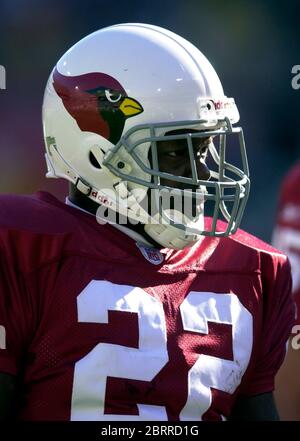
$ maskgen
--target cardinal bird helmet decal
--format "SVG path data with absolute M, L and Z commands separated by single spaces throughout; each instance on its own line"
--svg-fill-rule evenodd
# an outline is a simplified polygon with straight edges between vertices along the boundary
M 249 193 L 249 174 L 242 128 L 233 126 L 240 118 L 233 98 L 227 98 L 217 74 L 205 56 L 193 45 L 181 37 L 163 28 L 146 24 L 132 23 L 110 26 L 92 33 L 75 44 L 60 58 L 50 75 L 45 91 L 43 106 L 43 124 L 48 171 L 47 176 L 65 178 L 96 203 L 124 216 L 127 220 L 143 224 L 145 233 L 163 247 L 181 249 L 192 244 L 199 239 L 199 235 L 224 236 L 235 232 L 239 225 Z M 161 143 L 173 141 L 183 142 L 184 151 L 190 158 L 190 173 L 184 172 L 181 177 L 175 168 L 167 173 L 160 162 Z M 196 165 L 198 160 L 192 142 L 194 138 L 213 139 L 208 146 L 209 180 L 200 179 Z M 171 191 L 171 196 L 181 201 L 181 208 L 167 207 L 161 204 L 163 194 Z M 186 197 L 194 203 L 194 209 L 187 214 L 182 200 Z M 232 138 L 237 140 L 234 146 L 236 165 L 227 158 L 231 150 Z M 203 219 L 208 208 L 213 215 L 212 223 L 204 223 Z M 202 199 L 195 202 L 194 197 L 195 188 L 201 195 Z M 218 219 L 226 220 L 219 229 Z M 151 204 L 145 204 L 151 192 Z
M 66 76 L 61 74 L 55 69 L 53 76 L 53 85 L 56 92 L 61 98 L 66 109 L 75 120 L 82 131 L 87 131 L 97 133 L 111 142 L 115 145 L 119 141 L 123 131 L 126 119 L 134 116 L 144 111 L 141 104 L 132 98 L 129 98 L 120 83 L 112 77 L 103 73 L 91 73 L 75 76 Z

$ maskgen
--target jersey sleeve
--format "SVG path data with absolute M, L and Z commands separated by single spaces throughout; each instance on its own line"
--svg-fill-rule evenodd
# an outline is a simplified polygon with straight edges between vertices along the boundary
M 17 262 L 12 259 L 8 252 L 8 244 L 5 246 L 0 233 L 0 372 L 4 372 L 13 375 L 17 375 L 20 370 L 25 351 L 32 334 L 32 329 L 34 325 L 33 312 L 33 302 L 27 288 L 25 279 L 18 268 Z
M 262 269 L 263 296 L 262 325 L 255 353 L 255 357 L 249 378 L 240 393 L 247 395 L 255 395 L 270 392 L 274 390 L 274 384 L 275 376 L 283 361 L 286 353 L 287 345 L 287 341 L 290 335 L 292 327 L 295 321 L 295 307 L 291 293 L 291 271 L 288 259 L 281 254 L 276 257 L 266 256 L 262 257 L 263 264 Z
M 278 224 L 273 233 L 273 243 L 276 247 L 284 252 L 288 257 L 291 264 L 292 274 L 292 290 L 297 309 L 296 323 L 300 325 L 300 221 L 297 229 L 295 226 L 291 227 L 284 225 Z

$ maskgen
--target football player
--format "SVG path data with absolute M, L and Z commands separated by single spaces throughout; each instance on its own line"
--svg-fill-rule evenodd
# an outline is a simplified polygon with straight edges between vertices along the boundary
M 240 117 L 234 99 L 226 97 L 216 72 L 205 56 L 189 42 L 174 33 L 156 26 L 136 23 L 111 26 L 87 36 L 66 52 L 51 72 L 44 96 L 43 117 L 48 177 L 68 179 L 72 188 L 65 204 L 44 192 L 28 196 L 2 196 L 0 207 L 0 336 L 0 405 L 2 418 L 14 415 L 23 420 L 167 420 L 278 419 L 273 399 L 274 377 L 284 357 L 286 341 L 290 333 L 293 319 L 293 305 L 290 294 L 290 269 L 286 256 L 238 228 L 249 193 L 250 181 L 242 129 L 235 126 Z
M 276 391 L 276 400 L 281 418 L 285 420 L 300 420 L 300 382 L 299 378 L 300 362 L 300 346 L 299 342 L 300 320 L 300 218 L 300 194 L 299 190 L 300 182 L 300 163 L 298 162 L 289 170 L 282 183 L 279 196 L 278 211 L 276 223 L 273 234 L 273 241 L 274 245 L 285 252 L 290 259 L 292 271 L 292 291 L 296 304 L 296 318 L 295 327 L 293 327 L 289 345 L 289 349 L 285 361 L 280 370 L 276 382 L 277 386 Z

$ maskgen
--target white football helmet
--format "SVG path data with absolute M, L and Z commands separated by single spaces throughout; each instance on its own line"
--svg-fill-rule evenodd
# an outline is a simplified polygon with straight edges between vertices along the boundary
M 43 106 L 43 122 L 48 170 L 47 177 L 62 177 L 70 181 L 83 193 L 111 213 L 118 213 L 133 222 L 145 224 L 145 232 L 156 242 L 164 247 L 181 249 L 194 243 L 202 235 L 225 236 L 235 232 L 240 222 L 249 193 L 249 173 L 242 129 L 231 125 L 239 120 L 239 115 L 234 99 L 225 97 L 221 83 L 213 67 L 206 58 L 196 47 L 176 34 L 157 26 L 136 23 L 111 26 L 95 32 L 79 41 L 63 55 L 51 73 L 46 87 Z M 191 163 L 191 176 L 177 176 L 161 171 L 157 157 L 157 143 L 173 139 L 185 139 Z M 214 140 L 209 146 L 211 177 L 209 181 L 200 180 L 197 174 L 192 139 L 213 136 Z M 229 163 L 226 154 L 226 138 L 235 134 L 239 143 L 240 167 Z M 203 221 L 206 209 L 211 204 L 211 219 L 208 223 Z M 186 210 L 187 201 L 195 201 L 195 192 L 197 210 Z M 170 195 L 180 203 L 172 206 L 165 203 L 166 199 L 170 201 Z M 174 182 L 174 187 L 167 187 L 160 183 L 165 180 Z M 220 217 L 225 221 L 220 228 L 217 222 Z M 150 193 L 151 188 L 151 204 L 145 203 Z

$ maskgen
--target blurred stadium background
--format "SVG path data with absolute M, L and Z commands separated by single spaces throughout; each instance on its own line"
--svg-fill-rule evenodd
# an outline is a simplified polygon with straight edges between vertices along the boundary
M 67 184 L 58 180 L 46 180 L 41 119 L 41 107 L 45 83 L 54 64 L 67 49 L 86 34 L 108 25 L 124 22 L 144 22 L 166 27 L 193 42 L 210 60 L 219 74 L 227 95 L 235 98 L 241 114 L 241 124 L 244 129 L 252 181 L 251 195 L 242 224 L 243 228 L 267 241 L 271 238 L 276 206 L 277 194 L 281 179 L 293 162 L 300 157 L 299 117 L 300 113 L 300 90 L 294 90 L 291 85 L 291 70 L 293 65 L 300 64 L 299 46 L 300 40 L 299 27 L 300 5 L 298 0 L 276 1 L 267 0 L 237 1 L 211 0 L 151 0 L 99 1 L 93 0 L 0 0 L 0 64 L 6 67 L 6 90 L 0 90 L 0 192 L 32 193 L 39 189 L 50 191 L 62 199 L 67 189 Z

